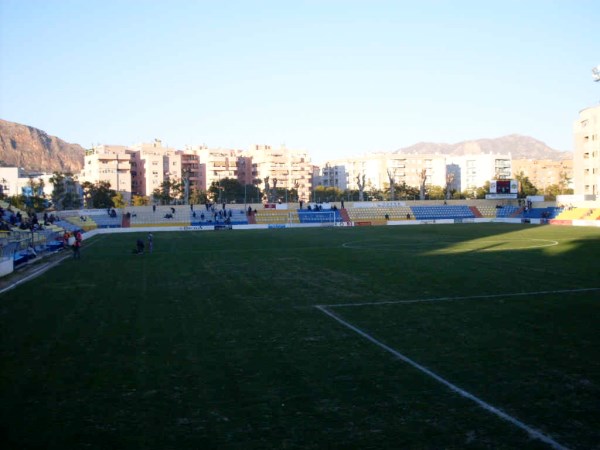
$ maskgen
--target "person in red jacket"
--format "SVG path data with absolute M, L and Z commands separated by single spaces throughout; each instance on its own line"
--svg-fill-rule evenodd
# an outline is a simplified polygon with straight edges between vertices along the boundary
M 80 231 L 75 232 L 75 240 L 73 244 L 73 251 L 74 259 L 81 259 L 81 255 L 80 252 L 82 244 L 82 235 Z

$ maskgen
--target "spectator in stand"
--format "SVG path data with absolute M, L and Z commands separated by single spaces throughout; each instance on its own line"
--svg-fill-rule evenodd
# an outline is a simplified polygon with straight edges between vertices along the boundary
M 37 251 L 36 253 L 35 249 L 31 243 L 30 243 L 27 250 L 28 257 L 33 258 L 37 256 Z

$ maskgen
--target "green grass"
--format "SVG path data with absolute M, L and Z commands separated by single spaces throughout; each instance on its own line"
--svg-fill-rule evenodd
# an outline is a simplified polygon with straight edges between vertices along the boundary
M 12 448 L 129 448 L 162 449 L 230 448 L 371 448 L 542 449 L 551 447 L 459 395 L 323 313 L 313 305 L 346 305 L 327 307 L 339 317 L 454 384 L 572 449 L 600 448 L 600 334 L 598 330 L 600 290 L 580 290 L 600 287 L 600 229 L 492 224 L 466 225 L 265 230 L 230 232 L 154 233 L 155 254 L 132 255 L 135 239 L 145 234 L 103 235 L 85 242 L 81 261 L 70 260 L 0 297 L 0 431 Z M 449 298 L 450 300 L 406 303 L 397 301 Z

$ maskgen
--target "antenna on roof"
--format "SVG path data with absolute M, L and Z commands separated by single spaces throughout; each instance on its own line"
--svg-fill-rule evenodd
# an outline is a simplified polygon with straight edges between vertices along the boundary
M 595 82 L 599 82 L 600 80 L 600 64 L 592 69 L 593 79 Z

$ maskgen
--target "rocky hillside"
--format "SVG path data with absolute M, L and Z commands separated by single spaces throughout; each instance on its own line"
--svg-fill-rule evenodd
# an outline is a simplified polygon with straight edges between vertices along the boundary
M 41 130 L 28 126 L 0 119 L 0 166 L 22 167 L 28 171 L 57 172 L 66 172 L 77 173 L 82 169 L 84 161 L 84 150 L 80 145 L 68 143 Z
M 420 143 L 404 148 L 397 150 L 396 153 L 419 154 L 435 154 L 456 155 L 489 153 L 506 154 L 510 153 L 513 159 L 531 159 L 540 160 L 547 159 L 555 161 L 572 159 L 572 152 L 563 152 L 553 149 L 542 142 L 531 137 L 518 135 L 516 134 L 493 139 L 482 139 L 470 141 L 465 141 L 453 144 L 437 143 Z

